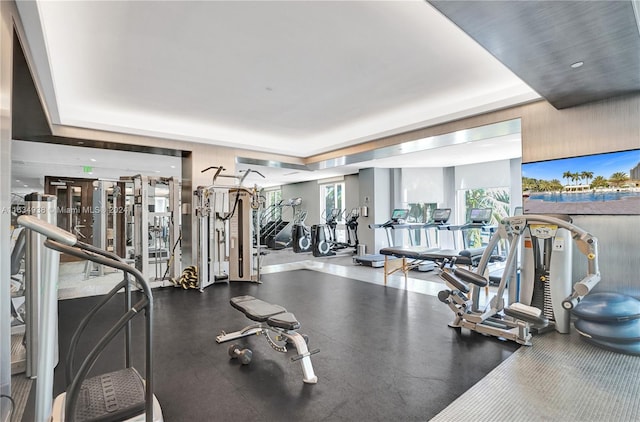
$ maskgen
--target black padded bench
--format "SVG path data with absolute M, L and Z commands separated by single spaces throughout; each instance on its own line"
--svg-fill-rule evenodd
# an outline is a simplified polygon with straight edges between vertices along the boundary
M 248 295 L 231 298 L 230 302 L 233 307 L 242 312 L 250 319 L 257 322 L 265 322 L 270 326 L 280 328 L 287 330 L 296 330 L 300 328 L 300 324 L 292 313 L 288 312 L 282 306 L 271 304 Z
M 451 260 L 455 258 L 456 264 L 461 265 L 473 266 L 477 265 L 484 251 L 484 248 L 480 248 L 466 249 L 461 251 L 445 249 L 413 247 L 387 247 L 380 250 L 381 255 L 393 256 L 403 258 L 441 262 L 445 260 Z
M 308 338 L 297 332 L 301 325 L 294 315 L 281 306 L 272 304 L 248 295 L 244 295 L 231 298 L 230 303 L 232 307 L 238 310 L 255 323 L 235 332 L 229 333 L 222 331 L 216 338 L 216 343 L 222 343 L 249 336 L 262 334 L 272 348 L 279 352 L 285 353 L 291 344 L 296 348 L 298 354 L 290 359 L 293 361 L 300 361 L 303 372 L 303 382 L 312 384 L 316 383 L 317 379 L 311 363 L 310 356 L 319 352 L 319 348 L 310 352 L 307 346 Z M 229 354 L 233 357 L 240 354 L 245 354 L 248 349 L 239 352 L 235 351 L 237 345 L 232 345 Z M 244 356 L 243 364 L 248 364 L 251 359 L 251 352 L 248 357 Z M 287 340 L 285 345 L 277 344 L 276 341 Z M 276 333 L 274 339 L 270 338 L 269 332 Z

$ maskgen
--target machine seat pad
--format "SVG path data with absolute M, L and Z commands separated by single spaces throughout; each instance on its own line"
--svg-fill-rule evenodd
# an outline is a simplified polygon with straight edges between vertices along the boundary
M 386 252 L 379 251 L 384 254 L 415 259 L 420 259 L 421 255 L 427 253 L 440 251 L 438 248 L 434 248 L 423 246 L 417 245 L 419 246 L 413 246 L 393 247 L 383 248 Z
M 469 288 L 464 282 L 454 275 L 448 272 L 442 272 L 440 275 L 444 280 L 448 282 L 458 290 L 462 292 L 463 293 L 469 293 L 470 289 Z
M 83 381 L 75 410 L 75 421 L 119 421 L 126 420 L 145 412 L 145 389 L 144 382 L 138 372 L 132 368 L 125 369 L 93 377 Z
M 287 330 L 296 330 L 300 328 L 300 324 L 292 313 L 286 312 L 268 318 L 267 323 L 270 326 Z
M 463 268 L 456 268 L 452 271 L 458 278 L 467 283 L 470 283 L 480 287 L 484 287 L 488 285 L 488 280 L 481 275 Z
M 507 307 L 503 308 L 504 314 L 520 320 L 525 321 L 537 327 L 546 327 L 549 322 L 547 317 L 545 317 L 541 310 L 531 306 L 526 305 L 516 302 Z
M 460 251 L 460 255 L 463 256 L 471 258 L 477 257 L 481 257 L 485 250 L 485 248 L 469 248 L 471 249 L 467 249 Z
M 463 265 L 472 265 L 472 260 L 467 256 L 461 255 L 458 250 L 446 249 L 442 249 L 431 252 L 427 252 L 420 255 L 420 259 L 431 260 L 437 262 L 442 262 L 446 260 L 450 261 L 455 258 L 456 264 Z
M 230 303 L 233 307 L 244 313 L 251 320 L 259 322 L 265 322 L 271 317 L 275 315 L 286 313 L 286 309 L 281 306 L 271 304 L 255 298 L 252 296 L 245 295 L 231 298 Z

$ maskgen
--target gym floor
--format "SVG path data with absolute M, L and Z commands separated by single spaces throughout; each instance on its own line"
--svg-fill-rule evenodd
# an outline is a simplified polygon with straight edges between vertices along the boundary
M 516 344 L 448 327 L 452 313 L 432 293 L 443 287 L 430 273 L 408 281 L 396 276 L 387 288 L 381 285 L 381 270 L 343 265 L 339 258 L 266 267 L 262 284 L 236 283 L 212 285 L 203 292 L 170 288 L 155 289 L 155 391 L 166 421 L 210 421 L 238 419 L 255 421 L 292 420 L 310 421 L 417 420 L 640 420 L 640 383 L 634 374 L 640 373 L 640 359 L 596 349 L 574 336 L 550 334 L 534 338 L 534 346 L 519 348 Z M 261 335 L 237 341 L 254 352 L 252 363 L 246 367 L 227 355 L 228 343 L 217 344 L 214 337 L 222 330 L 233 332 L 252 322 L 228 304 L 231 297 L 246 294 L 286 307 L 302 324 L 301 332 L 310 336 L 309 349 L 320 348 L 320 353 L 310 357 L 319 382 L 314 385 L 303 384 L 300 362 L 290 362 L 294 349 L 285 355 L 272 350 Z M 97 296 L 59 301 L 61 357 L 75 326 L 97 300 Z M 121 343 L 106 350 L 93 372 L 100 373 L 119 368 Z M 86 333 L 88 345 L 121 309 L 119 300 L 103 313 L 96 326 Z M 64 390 L 63 359 L 56 369 L 55 395 Z M 33 387 L 22 421 L 33 421 Z M 135 366 L 141 371 L 144 363 L 137 359 Z M 139 325 L 135 332 L 142 335 Z

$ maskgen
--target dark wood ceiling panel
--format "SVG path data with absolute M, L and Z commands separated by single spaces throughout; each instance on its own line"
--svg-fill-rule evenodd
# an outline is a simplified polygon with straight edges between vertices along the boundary
M 640 92 L 640 34 L 631 2 L 626 1 L 428 1 L 436 8 L 475 40 L 554 106 L 559 109 L 599 100 L 632 93 Z M 570 65 L 577 62 L 584 62 L 584 66 L 574 69 Z
M 13 111 L 12 124 L 12 139 L 23 140 L 29 140 L 30 137 L 37 136 L 47 136 L 51 135 L 51 131 L 39 97 L 20 42 L 18 36 L 14 33 L 14 45 L 17 46 L 14 50 L 13 59 L 13 84 L 12 107 Z

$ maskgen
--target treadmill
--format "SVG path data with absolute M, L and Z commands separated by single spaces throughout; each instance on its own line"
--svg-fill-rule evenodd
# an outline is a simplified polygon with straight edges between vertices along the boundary
M 462 225 L 451 225 L 447 226 L 447 229 L 453 232 L 454 249 L 458 250 L 461 249 L 466 249 L 470 246 L 466 243 L 465 232 L 472 230 L 479 230 L 491 233 L 497 227 L 489 225 L 492 217 L 492 208 L 471 208 L 469 215 L 468 222 Z M 462 248 L 459 248 L 456 232 L 460 232 L 462 235 L 462 239 L 463 243 Z
M 390 234 L 393 227 L 397 225 L 404 224 L 409 214 L 409 209 L 394 209 L 390 219 L 383 223 L 379 224 L 370 224 L 368 228 L 377 229 L 381 228 L 385 229 L 389 246 L 394 246 L 393 236 Z M 379 254 L 365 254 L 367 255 L 356 256 L 353 258 L 353 262 L 358 264 L 375 268 L 379 268 L 384 266 L 385 259 L 385 255 Z
M 431 247 L 431 242 L 429 234 L 429 230 L 433 228 L 436 229 L 436 241 L 437 247 L 440 247 L 439 236 L 439 230 L 448 230 L 448 221 L 451 215 L 451 208 L 439 208 L 435 209 L 432 215 L 432 221 L 424 224 L 423 228 L 425 232 L 427 247 Z
M 417 250 L 433 250 L 440 247 L 439 240 L 439 230 L 448 230 L 448 221 L 451 215 L 451 208 L 438 208 L 434 210 L 430 221 L 424 224 L 420 224 L 420 228 L 425 231 L 426 245 L 420 246 L 422 245 L 414 246 L 412 243 L 411 248 Z M 418 271 L 423 272 L 433 271 L 436 266 L 435 262 L 427 260 L 416 260 L 417 264 L 412 268 Z M 428 231 L 435 228 L 436 246 L 431 245 L 431 240 Z

